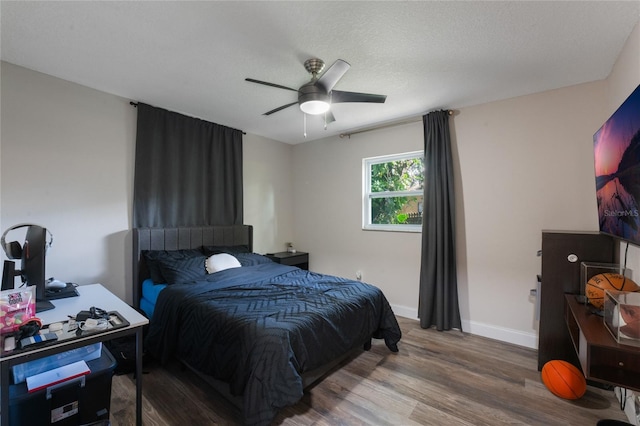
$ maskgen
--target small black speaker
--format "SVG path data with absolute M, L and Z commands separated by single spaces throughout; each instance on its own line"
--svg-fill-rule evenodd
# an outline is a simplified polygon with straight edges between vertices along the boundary
M 5 260 L 4 263 L 2 278 L 1 290 L 10 290 L 14 289 L 14 282 L 16 274 L 15 269 L 15 262 L 7 260 Z

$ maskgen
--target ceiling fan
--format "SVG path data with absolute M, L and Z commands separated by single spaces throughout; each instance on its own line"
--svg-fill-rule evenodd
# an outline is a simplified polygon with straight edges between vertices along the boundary
M 325 64 L 323 60 L 316 58 L 305 60 L 304 67 L 311 75 L 311 80 L 297 89 L 249 78 L 245 78 L 246 81 L 288 90 L 298 92 L 298 100 L 281 106 L 265 113 L 262 115 L 270 115 L 298 103 L 304 113 L 313 115 L 326 114 L 326 122 L 336 121 L 329 107 L 334 103 L 356 102 L 379 103 L 385 103 L 386 95 L 373 94 L 333 90 L 334 86 L 350 68 L 350 64 L 338 58 L 319 78 L 318 76 L 324 68 Z

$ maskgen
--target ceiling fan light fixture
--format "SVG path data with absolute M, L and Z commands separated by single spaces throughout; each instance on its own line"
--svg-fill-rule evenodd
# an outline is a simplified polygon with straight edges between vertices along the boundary
M 384 103 L 387 96 L 364 93 L 340 91 L 332 90 L 336 84 L 351 67 L 345 60 L 338 59 L 322 75 L 318 76 L 324 69 L 324 61 L 317 58 L 311 58 L 304 62 L 305 69 L 311 74 L 311 80 L 297 89 L 273 83 L 248 78 L 244 80 L 254 83 L 297 92 L 298 96 L 297 102 L 291 102 L 262 114 L 267 116 L 294 105 L 298 104 L 306 119 L 306 115 L 318 115 L 325 114 L 325 129 L 327 124 L 336 120 L 330 110 L 331 105 L 335 103 L 360 102 L 369 103 Z
M 312 115 L 317 115 L 322 114 L 328 111 L 330 107 L 329 103 L 323 100 L 311 100 L 300 103 L 300 108 L 304 113 Z

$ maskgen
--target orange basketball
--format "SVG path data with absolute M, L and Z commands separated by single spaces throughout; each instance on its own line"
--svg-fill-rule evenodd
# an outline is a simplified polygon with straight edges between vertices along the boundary
M 604 290 L 613 290 L 634 292 L 640 290 L 640 287 L 632 280 L 618 273 L 604 273 L 593 276 L 587 283 L 585 287 L 585 294 L 590 304 L 600 310 L 603 310 L 604 300 Z
M 555 395 L 561 398 L 573 400 L 581 398 L 586 391 L 586 379 L 580 370 L 568 362 L 561 360 L 553 360 L 546 363 L 543 367 L 541 373 L 542 380 L 546 387 Z

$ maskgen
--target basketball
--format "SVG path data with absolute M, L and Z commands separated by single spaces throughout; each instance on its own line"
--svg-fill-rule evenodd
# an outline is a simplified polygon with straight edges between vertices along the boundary
M 586 391 L 586 380 L 582 372 L 573 365 L 568 362 L 561 360 L 553 360 L 544 364 L 540 374 L 543 382 L 550 392 L 561 398 L 572 400 L 578 399 L 582 397 Z
M 604 290 L 612 290 L 634 292 L 640 290 L 640 287 L 632 280 L 618 273 L 604 273 L 593 276 L 586 284 L 585 294 L 590 304 L 602 311 L 604 304 Z

